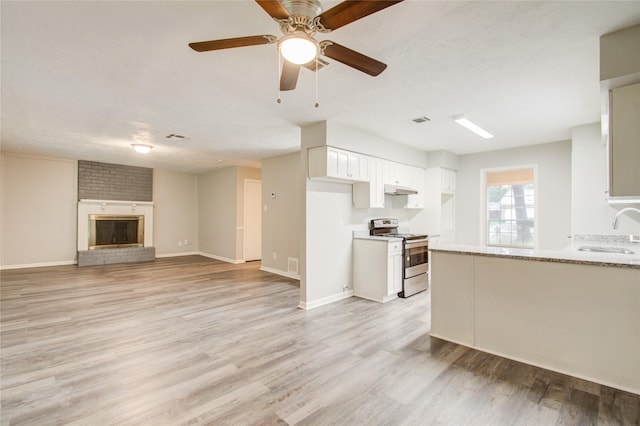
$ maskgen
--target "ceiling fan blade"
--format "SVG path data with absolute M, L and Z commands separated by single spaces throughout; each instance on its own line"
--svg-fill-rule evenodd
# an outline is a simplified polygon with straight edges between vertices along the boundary
M 365 73 L 372 76 L 376 76 L 386 69 L 387 65 L 381 62 L 331 41 L 324 41 L 320 43 L 323 54 L 326 56 Z
M 274 43 L 278 40 L 275 36 L 267 35 L 259 35 L 257 36 L 251 36 L 232 38 L 198 42 L 189 43 L 189 47 L 196 51 L 201 52 L 224 49 L 231 48 L 250 46 Z
M 275 19 L 286 19 L 290 17 L 290 13 L 286 9 L 279 0 L 255 0 L 263 9 L 268 14 Z
M 327 30 L 334 30 L 348 24 L 374 13 L 396 4 L 404 0 L 348 0 L 340 3 L 322 13 L 318 16 L 320 24 Z
M 282 70 L 280 82 L 280 91 L 286 91 L 295 89 L 300 70 L 300 65 L 294 64 L 285 60 L 284 59 Z

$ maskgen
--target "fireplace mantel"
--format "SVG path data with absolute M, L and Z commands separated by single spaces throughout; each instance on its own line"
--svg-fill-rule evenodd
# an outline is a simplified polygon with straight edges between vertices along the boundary
M 86 199 L 81 199 L 78 203 L 78 251 L 84 251 L 89 249 L 89 215 L 94 214 L 134 215 L 144 215 L 144 247 L 149 247 L 153 246 L 153 202 L 143 201 L 98 200 Z

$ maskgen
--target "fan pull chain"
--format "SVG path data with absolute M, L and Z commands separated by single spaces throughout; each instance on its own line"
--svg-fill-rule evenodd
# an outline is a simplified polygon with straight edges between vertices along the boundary
M 277 101 L 278 105 L 282 103 L 280 85 L 280 80 L 279 82 L 280 77 L 281 63 L 281 56 L 278 48 L 276 48 L 276 50 L 278 57 L 278 69 L 276 74 L 278 91 Z
M 318 96 L 318 76 L 319 72 L 318 65 L 318 54 L 316 54 L 315 60 L 316 64 L 315 77 L 315 102 L 314 107 L 317 108 L 319 107 Z

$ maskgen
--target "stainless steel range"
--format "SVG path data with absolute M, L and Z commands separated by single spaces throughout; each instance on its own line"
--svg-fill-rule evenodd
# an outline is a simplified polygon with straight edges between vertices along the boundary
M 377 236 L 399 238 L 403 239 L 403 289 L 397 296 L 405 298 L 426 290 L 428 287 L 428 236 L 420 234 L 412 234 L 398 233 L 399 221 L 397 218 L 380 218 L 378 219 L 372 219 L 369 224 L 370 235 Z

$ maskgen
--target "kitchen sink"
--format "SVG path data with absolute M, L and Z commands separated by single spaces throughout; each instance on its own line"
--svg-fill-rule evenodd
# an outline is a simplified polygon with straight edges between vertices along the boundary
M 627 248 L 621 247 L 594 246 L 581 246 L 577 249 L 580 251 L 593 252 L 605 253 L 624 254 L 635 254 L 634 251 Z

